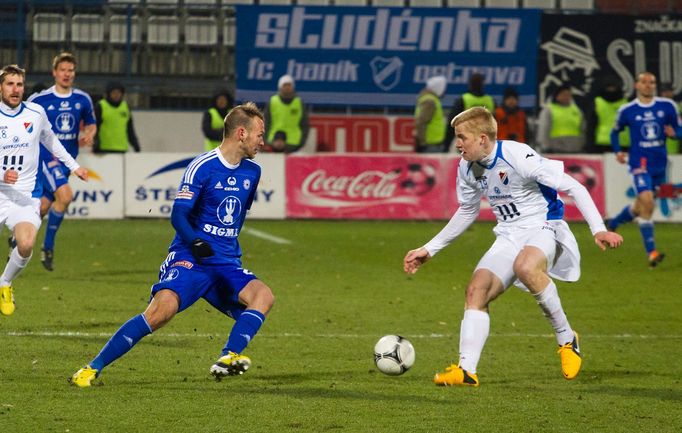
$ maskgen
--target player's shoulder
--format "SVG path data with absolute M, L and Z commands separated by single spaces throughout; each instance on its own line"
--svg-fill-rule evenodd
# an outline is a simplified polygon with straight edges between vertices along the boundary
M 45 115 L 45 111 L 42 105 L 39 104 L 35 102 L 27 101 L 23 102 L 25 109 L 29 111 L 27 112 L 32 112 L 40 116 L 41 116 Z
M 27 98 L 27 101 L 32 102 L 40 103 L 40 101 L 46 100 L 46 99 L 55 97 L 54 92 L 54 86 L 44 89 L 36 93 L 34 93 Z
M 251 171 L 255 172 L 259 174 L 261 171 L 261 166 L 255 161 L 251 159 L 243 159 L 240 165 L 240 168 L 247 171 Z
M 213 163 L 218 160 L 218 155 L 215 149 L 207 152 L 200 154 L 190 161 L 186 168 L 183 178 L 183 183 L 193 183 L 196 177 L 205 171 L 210 170 Z
M 92 100 L 89 94 L 86 92 L 82 90 L 77 88 L 73 88 L 72 90 L 72 94 L 75 99 L 83 99 L 87 100 L 92 106 Z
M 655 103 L 660 106 L 665 107 L 672 109 L 676 111 L 677 110 L 677 106 L 674 100 L 667 98 L 659 96 L 656 96 L 654 99 Z
M 498 153 L 497 157 L 509 162 L 516 161 L 523 161 L 533 157 L 537 157 L 538 155 L 534 149 L 525 143 L 509 140 L 498 140 Z

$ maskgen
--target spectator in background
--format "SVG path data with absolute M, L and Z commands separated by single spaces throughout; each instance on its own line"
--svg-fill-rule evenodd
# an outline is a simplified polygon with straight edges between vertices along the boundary
M 133 121 L 128 104 L 123 98 L 125 93 L 125 89 L 122 83 L 112 81 L 107 84 L 104 98 L 99 100 L 95 105 L 95 114 L 97 122 L 97 134 L 93 150 L 96 153 L 123 153 L 128 151 L 129 146 L 132 146 L 135 152 L 140 152 L 139 142 L 134 129 Z
M 493 97 L 484 93 L 485 76 L 479 73 L 475 73 L 470 76 L 468 87 L 468 91 L 461 96 L 461 98 L 456 99 L 448 116 L 448 122 L 450 122 L 460 113 L 470 108 L 477 106 L 481 106 L 487 108 L 491 113 L 495 113 L 495 105 Z M 444 147 L 446 152 L 450 150 L 454 137 L 454 129 L 448 127 L 444 143 Z
M 293 77 L 289 75 L 283 75 L 278 81 L 278 93 L 272 96 L 265 108 L 264 112 L 266 129 L 266 139 L 273 151 L 278 152 L 291 153 L 300 150 L 306 142 L 309 130 L 308 115 L 300 97 L 295 94 L 295 83 Z
M 216 92 L 213 98 L 212 105 L 208 110 L 204 112 L 202 120 L 202 131 L 205 138 L 204 145 L 205 151 L 209 151 L 217 147 L 222 142 L 223 136 L 223 131 L 224 119 L 228 112 L 233 107 L 233 99 L 229 92 L 221 89 Z
M 570 84 L 560 85 L 555 91 L 552 100 L 544 106 L 540 113 L 538 120 L 537 142 L 541 151 L 547 153 L 579 153 L 584 151 L 585 135 L 585 123 L 583 113 L 573 100 Z
M 495 109 L 495 117 L 498 124 L 498 138 L 504 140 L 511 140 L 526 143 L 528 127 L 527 119 L 524 110 L 519 107 L 519 97 L 517 92 L 514 88 L 510 87 L 505 90 L 503 98 L 502 105 Z
M 446 126 L 440 98 L 444 95 L 447 85 L 447 81 L 446 77 L 441 75 L 432 77 L 427 80 L 426 85 L 418 95 L 414 118 L 415 151 L 421 153 L 430 153 L 443 152 L 445 148 L 443 141 L 446 135 Z
M 586 137 L 587 151 L 591 153 L 603 153 L 612 151 L 610 136 L 617 114 L 619 108 L 628 102 L 624 96 L 620 80 L 615 77 L 607 77 L 597 96 L 594 98 L 593 105 L 586 115 Z M 629 147 L 629 133 L 626 128 L 620 135 L 620 141 L 621 147 Z
M 678 110 L 678 114 L 682 109 L 682 105 L 674 101 L 674 90 L 672 84 L 667 82 L 664 82 L 659 85 L 659 96 L 673 100 L 674 103 Z M 680 153 L 680 139 L 668 137 L 666 140 L 666 145 L 668 154 L 676 154 Z M 621 148 L 622 146 L 622 140 L 621 142 Z

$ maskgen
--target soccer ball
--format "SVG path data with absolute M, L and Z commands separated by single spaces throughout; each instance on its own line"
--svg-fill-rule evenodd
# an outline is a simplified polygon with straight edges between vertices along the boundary
M 415 357 L 415 351 L 413 346 L 410 341 L 398 335 L 387 335 L 378 340 L 374 348 L 375 363 L 378 369 L 383 373 L 389 375 L 401 375 L 414 365 Z
M 411 163 L 403 168 L 398 168 L 393 171 L 400 175 L 398 182 L 402 190 L 406 193 L 414 195 L 424 195 L 431 191 L 435 186 L 437 182 L 437 172 L 435 167 L 429 164 L 415 163 Z

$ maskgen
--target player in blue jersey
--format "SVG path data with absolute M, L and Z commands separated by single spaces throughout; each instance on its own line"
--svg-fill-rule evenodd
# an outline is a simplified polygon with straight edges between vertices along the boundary
M 251 161 L 263 144 L 264 126 L 263 115 L 252 102 L 232 108 L 225 118 L 223 140 L 220 146 L 195 158 L 186 169 L 174 202 L 171 219 L 176 235 L 170 246 L 168 256 L 160 267 L 159 282 L 152 286 L 150 303 L 144 313 L 133 317 L 116 332 L 92 361 L 73 375 L 71 382 L 79 387 L 87 387 L 103 368 L 123 355 L 145 336 L 165 325 L 177 314 L 203 298 L 219 311 L 236 320 L 220 358 L 210 367 L 210 372 L 217 380 L 225 376 L 242 374 L 250 367 L 251 361 L 241 353 L 259 330 L 274 302 L 272 290 L 241 264 L 241 250 L 237 240 L 247 213 L 253 201 L 261 174 L 260 166 Z
M 53 86 L 29 97 L 28 101 L 36 103 L 44 108 L 54 132 L 72 157 L 77 158 L 80 145 L 92 146 L 97 127 L 92 100 L 88 94 L 73 87 L 76 71 L 76 57 L 69 53 L 61 53 L 53 59 L 53 75 L 55 82 Z M 43 147 L 41 151 L 43 178 L 43 196 L 41 200 L 41 216 L 49 215 L 41 255 L 41 262 L 48 271 L 53 271 L 53 262 L 55 238 L 69 205 L 73 198 L 73 192 L 67 181 L 71 171 Z M 84 125 L 84 131 L 80 133 L 81 121 Z
M 654 192 L 658 186 L 666 182 L 667 155 L 666 142 L 667 136 L 682 137 L 682 123 L 674 102 L 666 98 L 656 97 L 656 76 L 649 72 L 644 72 L 638 75 L 635 85 L 637 98 L 619 109 L 614 127 L 611 133 L 611 143 L 618 161 L 623 164 L 628 162 L 637 196 L 633 204 L 625 206 L 609 223 L 609 229 L 615 231 L 620 224 L 636 220 L 639 226 L 650 267 L 654 267 L 666 257 L 656 249 L 652 216 L 655 208 L 655 199 Z M 621 150 L 618 133 L 629 126 L 631 142 L 629 154 Z

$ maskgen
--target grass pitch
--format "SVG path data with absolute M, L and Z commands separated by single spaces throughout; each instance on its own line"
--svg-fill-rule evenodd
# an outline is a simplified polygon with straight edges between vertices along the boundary
M 84 390 L 67 385 L 67 378 L 91 359 L 123 321 L 143 311 L 173 232 L 167 220 L 85 221 L 67 220 L 58 236 L 54 273 L 43 270 L 37 253 L 27 269 L 15 282 L 17 309 L 13 316 L 0 318 L 0 432 L 9 432 L 479 432 L 678 432 L 682 430 L 682 249 L 679 225 L 656 225 L 658 246 L 669 255 L 660 267 L 649 271 L 636 225 L 622 227 L 626 242 L 621 249 L 602 253 L 595 247 L 585 224 L 572 224 L 583 253 L 583 278 L 576 284 L 557 283 L 572 326 L 581 333 L 584 365 L 576 381 L 562 379 L 553 331 L 530 296 L 513 288 L 491 305 L 491 333 L 479 366 L 480 388 L 438 388 L 431 383 L 433 373 L 456 361 L 465 286 L 478 259 L 492 242 L 491 224 L 478 223 L 411 278 L 402 273 L 402 258 L 407 250 L 424 244 L 445 222 L 391 222 L 249 221 L 246 227 L 292 241 L 280 245 L 246 230 L 241 237 L 245 265 L 273 288 L 278 300 L 268 319 L 246 352 L 253 360 L 253 368 L 243 376 L 214 382 L 208 373 L 228 335 L 232 321 L 201 301 L 174 319 L 168 326 L 141 341 L 133 350 L 103 371 L 97 386 Z M 414 367 L 401 377 L 384 376 L 373 367 L 372 348 L 379 336 L 391 333 L 398 333 L 412 340 L 418 356 Z

